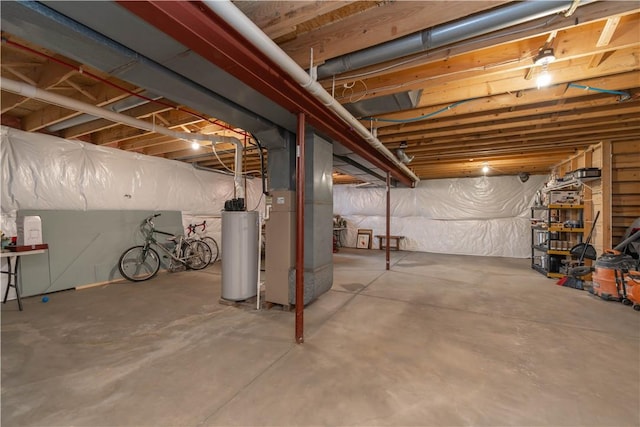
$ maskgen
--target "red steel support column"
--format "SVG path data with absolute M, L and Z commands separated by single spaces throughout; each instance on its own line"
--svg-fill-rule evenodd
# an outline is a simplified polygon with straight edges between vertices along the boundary
M 305 133 L 305 113 L 298 113 L 296 153 L 296 276 L 295 317 L 295 335 L 296 343 L 300 344 L 304 342 L 303 330 L 304 328 L 303 316 L 304 306 L 304 208 L 305 197 L 304 193 L 305 185 L 305 175 L 304 171 L 305 159 L 304 153 Z
M 385 237 L 386 243 L 386 270 L 390 270 L 390 208 L 390 173 L 391 172 L 387 171 L 386 178 L 386 239 Z

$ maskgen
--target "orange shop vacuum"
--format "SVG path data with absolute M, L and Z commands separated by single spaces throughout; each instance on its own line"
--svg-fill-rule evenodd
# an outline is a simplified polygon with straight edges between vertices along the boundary
M 633 299 L 640 299 L 640 281 L 636 281 L 635 277 L 640 278 L 639 264 L 639 260 L 628 254 L 624 253 L 626 246 L 640 239 L 640 230 L 636 230 L 634 233 L 618 245 L 612 250 L 607 250 L 594 262 L 592 279 L 593 285 L 590 292 L 599 297 L 605 300 L 622 301 L 629 305 L 638 304 L 636 310 L 640 310 L 640 301 L 634 303 Z

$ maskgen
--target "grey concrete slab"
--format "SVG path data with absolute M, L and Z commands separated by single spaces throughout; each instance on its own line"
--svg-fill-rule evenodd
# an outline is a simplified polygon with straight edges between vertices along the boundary
M 625 371 L 612 372 L 612 359 L 637 360 L 638 346 L 620 344 L 620 338 L 603 332 L 514 320 L 508 321 L 488 315 L 462 312 L 359 295 L 336 316 L 308 344 L 293 349 L 240 395 L 206 421 L 206 425 L 398 425 L 633 425 L 639 414 L 638 403 L 632 402 L 626 407 L 604 405 L 606 397 L 627 393 L 634 394 L 638 384 L 638 367 L 634 366 Z M 575 350 L 597 349 L 592 358 Z
M 13 426 L 73 425 L 77 426 L 330 425 L 640 425 L 640 355 L 640 314 L 620 304 L 604 302 L 581 291 L 561 287 L 530 269 L 526 260 L 392 252 L 392 271 L 385 271 L 384 251 L 344 249 L 334 256 L 334 288 L 305 308 L 305 345 L 294 345 L 294 313 L 276 309 L 257 311 L 249 305 L 233 306 L 220 304 L 220 263 L 199 272 L 163 273 L 147 283 L 118 283 L 82 290 L 50 294 L 48 304 L 35 297 L 24 299 L 25 311 L 19 312 L 14 300 L 2 306 L 2 425 Z

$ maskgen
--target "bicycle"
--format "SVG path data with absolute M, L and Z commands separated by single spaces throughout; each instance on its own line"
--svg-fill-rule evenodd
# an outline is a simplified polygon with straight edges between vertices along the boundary
M 202 227 L 201 234 L 206 230 L 206 219 L 200 224 L 190 224 L 187 228 L 187 238 L 191 238 L 196 240 L 200 240 L 206 243 L 210 247 L 212 254 L 210 264 L 214 263 L 218 260 L 219 252 L 219 248 L 217 243 L 215 239 L 209 236 L 203 236 L 197 232 L 197 227 Z M 195 234 L 195 236 L 191 237 L 192 234 Z
M 204 242 L 197 240 L 192 240 L 163 231 L 156 230 L 152 219 L 162 214 L 155 214 L 142 221 L 140 229 L 144 236 L 144 244 L 131 247 L 122 254 L 118 264 L 121 275 L 128 280 L 136 282 L 148 280 L 156 275 L 159 270 L 161 262 L 158 252 L 154 247 L 159 249 L 170 258 L 169 271 L 175 271 L 181 267 L 196 270 L 203 269 L 209 265 L 212 253 L 210 247 Z M 170 236 L 166 239 L 176 245 L 170 250 L 158 241 L 154 235 L 159 234 Z

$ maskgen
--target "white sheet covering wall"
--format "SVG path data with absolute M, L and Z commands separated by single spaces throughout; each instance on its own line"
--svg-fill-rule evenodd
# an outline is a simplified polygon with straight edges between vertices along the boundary
M 515 176 L 503 176 L 421 181 L 415 189 L 391 189 L 391 234 L 406 236 L 400 245 L 403 250 L 472 255 L 526 258 L 530 256 L 530 208 L 533 204 L 536 191 L 542 188 L 548 176 L 532 176 L 524 184 Z M 382 188 L 365 188 L 352 185 L 335 185 L 334 190 L 334 213 L 346 219 L 348 227 L 344 242 L 347 247 L 356 247 L 357 229 L 373 229 L 374 235 L 384 235 L 386 230 L 386 190 Z M 374 238 L 373 247 L 378 248 L 378 240 Z
M 226 200 L 233 198 L 234 185 L 232 176 L 197 169 L 186 163 L 153 157 L 37 133 L 30 133 L 2 126 L 0 130 L 0 165 L 1 171 L 0 228 L 8 236 L 16 236 L 16 214 L 18 209 L 54 209 L 88 211 L 93 210 L 174 210 L 183 212 L 183 224 L 207 222 L 205 234 L 217 239 L 222 254 L 220 213 Z M 261 184 L 259 179 L 247 180 L 246 196 L 248 208 L 263 211 L 264 201 L 261 197 Z M 6 286 L 5 275 L 0 276 L 2 297 Z M 11 288 L 9 298 L 15 298 L 15 294 Z M 6 270 L 6 261 L 2 259 L 2 268 Z
M 46 135 L 26 132 L 2 126 L 0 130 L 0 161 L 2 181 L 0 205 L 2 214 L 1 227 L 6 234 L 15 235 L 15 217 L 18 209 L 115 210 L 177 210 L 183 212 L 185 224 L 208 218 L 212 231 L 220 227 L 213 222 L 218 218 L 226 200 L 233 198 L 233 178 L 223 174 L 199 170 L 186 163 L 158 158 Z M 250 178 L 247 182 L 247 206 L 252 210 L 261 200 L 260 180 Z

